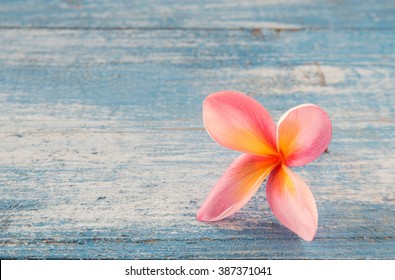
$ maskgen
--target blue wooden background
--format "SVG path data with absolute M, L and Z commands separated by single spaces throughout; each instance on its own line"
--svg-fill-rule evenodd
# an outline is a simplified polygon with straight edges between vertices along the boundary
M 251 259 L 395 259 L 395 0 L 372 1 L 274 0 L 265 1 L 241 0 L 180 1 L 152 0 L 131 1 L 93 0 L 0 0 L 0 259 Z M 231 89 L 245 92 L 257 99 L 270 111 L 275 121 L 291 107 L 303 103 L 315 103 L 327 111 L 333 123 L 333 139 L 328 152 L 315 162 L 294 170 L 309 184 L 316 199 L 319 213 L 318 231 L 314 241 L 306 243 L 278 223 L 268 207 L 263 186 L 245 208 L 229 219 L 211 224 L 195 221 L 196 212 L 213 185 L 237 154 L 215 144 L 204 130 L 201 117 L 201 103 L 208 94 L 223 89 Z

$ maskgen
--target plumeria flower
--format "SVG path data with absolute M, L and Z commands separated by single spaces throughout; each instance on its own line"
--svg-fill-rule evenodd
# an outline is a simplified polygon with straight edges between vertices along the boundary
M 332 128 L 328 115 L 318 106 L 311 104 L 305 104 L 294 107 L 283 115 L 276 126 L 266 109 L 254 99 L 242 93 L 227 91 L 222 91 L 209 95 L 203 103 L 203 118 L 205 127 L 211 137 L 218 143 L 223 146 L 243 153 L 228 168 L 213 188 L 198 212 L 197 219 L 201 221 L 217 221 L 230 216 L 243 207 L 251 198 L 267 176 L 266 194 L 269 205 L 275 215 L 281 223 L 307 241 L 311 241 L 314 237 L 317 229 L 318 215 L 315 200 L 309 188 L 303 180 L 289 168 L 304 165 L 318 158 L 327 148 L 331 140 Z

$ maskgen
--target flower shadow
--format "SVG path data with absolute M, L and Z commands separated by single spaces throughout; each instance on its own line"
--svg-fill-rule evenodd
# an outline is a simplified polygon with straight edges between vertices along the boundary
M 237 213 L 233 216 L 227 219 L 215 222 L 210 223 L 210 225 L 218 230 L 233 231 L 239 236 L 245 236 L 249 238 L 259 239 L 266 240 L 301 240 L 297 235 L 293 233 L 288 229 L 280 224 L 273 218 L 269 214 L 262 217 L 262 214 L 258 216 L 257 214 L 251 215 L 253 213 Z

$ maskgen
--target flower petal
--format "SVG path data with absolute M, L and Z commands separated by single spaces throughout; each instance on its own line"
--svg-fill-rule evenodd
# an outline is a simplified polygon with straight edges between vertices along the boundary
M 272 171 L 269 177 L 266 188 L 266 193 L 268 202 L 274 214 L 282 224 L 297 234 L 306 241 L 311 241 L 314 237 L 317 229 L 318 215 L 315 200 L 309 188 L 303 180 L 286 166 L 284 165 L 280 165 Z
M 243 152 L 261 155 L 272 155 L 277 154 L 275 135 L 275 125 L 271 117 L 265 108 L 258 102 L 252 98 L 242 93 L 227 91 L 222 91 L 210 95 L 206 98 L 203 104 L 203 118 L 206 129 L 212 138 L 217 142 L 225 147 Z
M 298 166 L 306 164 L 318 158 L 326 149 L 331 141 L 332 133 L 332 127 L 331 122 L 327 114 L 322 109 L 315 105 L 311 104 L 302 104 L 291 109 L 282 116 L 278 124 L 277 131 L 277 145 L 278 151 L 282 154 L 285 159 L 285 164 L 288 166 Z
M 247 154 L 242 154 L 235 160 L 225 172 L 213 188 L 198 212 L 197 219 L 201 221 L 215 221 L 223 219 L 235 213 L 247 203 L 255 193 L 277 162 L 277 158 L 271 157 L 264 157 Z

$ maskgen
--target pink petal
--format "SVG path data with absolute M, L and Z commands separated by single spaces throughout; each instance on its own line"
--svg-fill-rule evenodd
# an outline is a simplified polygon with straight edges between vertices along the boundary
M 277 154 L 275 135 L 275 125 L 270 115 L 262 105 L 252 98 L 242 93 L 227 91 L 222 91 L 209 95 L 203 103 L 203 118 L 205 126 L 208 132 L 213 139 L 220 144 L 228 148 L 239 151 L 249 153 L 260 155 L 272 155 Z
M 304 104 L 291 109 L 282 116 L 278 124 L 277 131 L 277 144 L 278 150 L 285 159 L 285 164 L 288 166 L 298 166 L 306 164 L 318 158 L 327 148 L 331 140 L 332 132 L 332 127 L 331 122 L 327 114 L 322 109 L 315 105 L 309 104 Z
M 311 241 L 314 237 L 317 229 L 318 215 L 314 198 L 309 188 L 301 178 L 284 165 L 279 166 L 272 171 L 269 177 L 266 188 L 266 193 L 269 205 L 271 208 L 274 214 L 282 224 L 297 234 L 306 241 Z
M 264 157 L 247 154 L 242 154 L 232 163 L 213 188 L 198 212 L 197 219 L 201 221 L 215 221 L 223 219 L 233 214 L 243 207 L 251 198 L 255 193 L 263 181 L 274 167 L 278 160 L 277 158 L 271 157 Z

